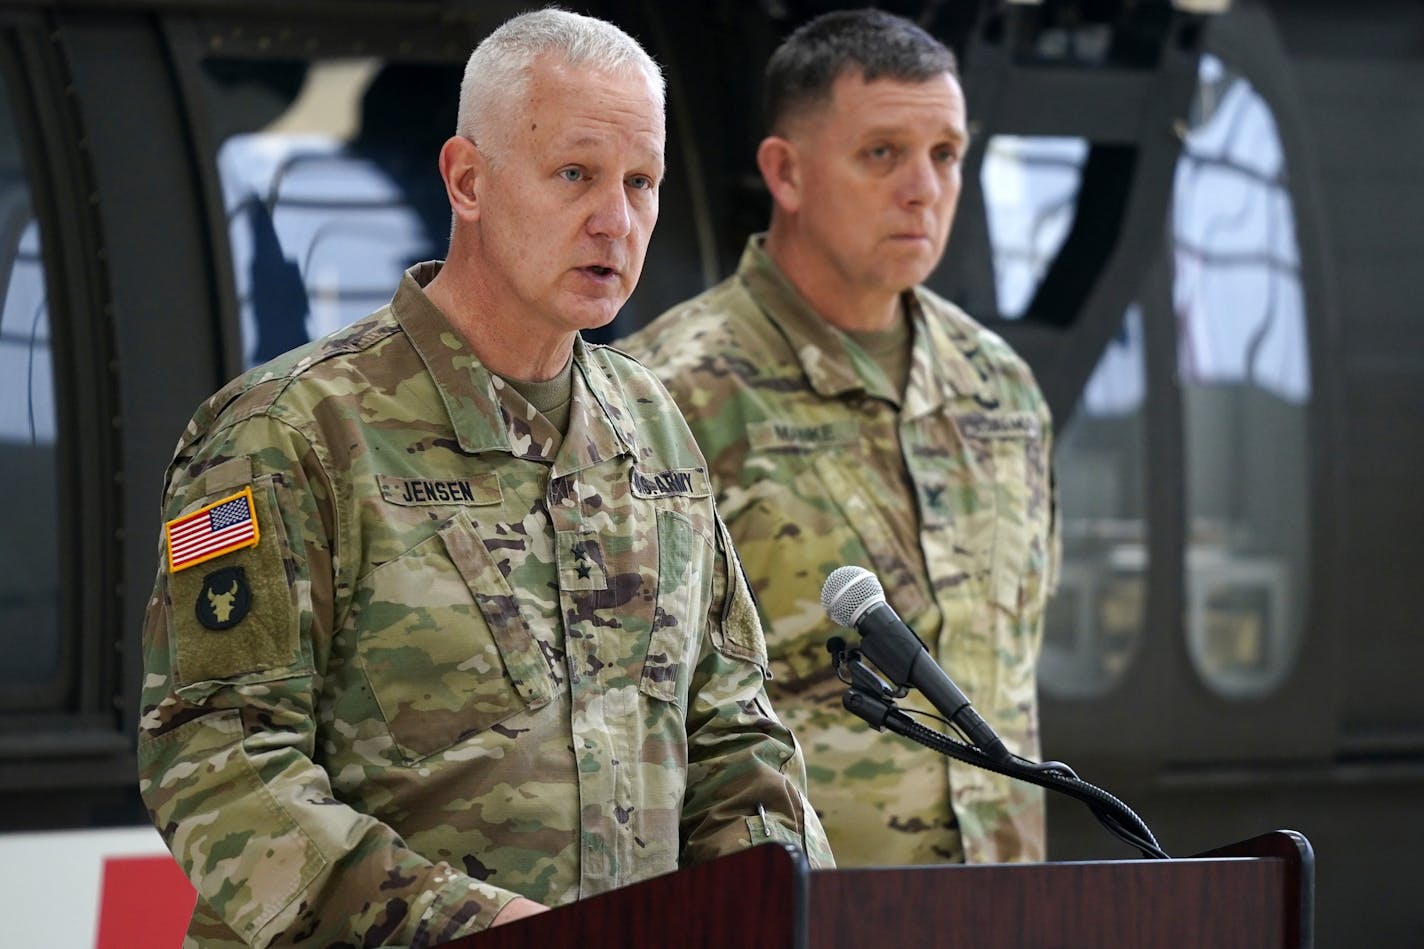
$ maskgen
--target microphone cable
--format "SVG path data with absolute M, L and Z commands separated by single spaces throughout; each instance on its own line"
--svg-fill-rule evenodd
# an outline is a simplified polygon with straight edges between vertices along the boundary
M 844 698 L 846 708 L 863 718 L 874 727 L 884 727 L 935 751 L 987 770 L 1063 793 L 1083 803 L 1109 832 L 1150 859 L 1170 859 L 1145 823 L 1130 807 L 1110 793 L 1083 780 L 1067 765 L 1056 761 L 1036 763 L 1015 756 L 1013 761 L 998 761 L 967 745 L 917 722 L 887 700 L 853 689 Z M 863 710 L 857 706 L 856 698 L 882 707 Z

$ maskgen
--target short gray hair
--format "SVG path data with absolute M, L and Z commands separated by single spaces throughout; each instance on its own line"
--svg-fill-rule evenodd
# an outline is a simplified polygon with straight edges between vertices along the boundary
M 542 54 L 553 53 L 570 66 L 604 72 L 619 72 L 630 69 L 640 70 L 649 78 L 661 114 L 665 109 L 665 81 L 660 67 L 633 38 L 616 26 L 605 21 L 552 7 L 515 16 L 500 26 L 478 45 L 467 61 L 461 87 L 456 134 L 474 142 L 488 153 L 492 145 L 497 152 L 505 143 L 492 141 L 501 108 L 521 97 L 528 85 L 530 67 Z

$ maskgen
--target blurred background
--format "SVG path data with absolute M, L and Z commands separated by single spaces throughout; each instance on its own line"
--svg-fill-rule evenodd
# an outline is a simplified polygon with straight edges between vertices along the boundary
M 1424 699 L 1418 681 L 1424 646 L 1412 596 L 1423 584 L 1424 344 L 1416 320 L 1424 229 L 1424 3 L 1299 0 L 907 0 L 877 5 L 921 22 L 959 53 L 973 139 L 952 245 L 930 284 L 1009 340 L 1031 363 L 1054 410 L 1066 566 L 1051 610 L 1041 668 L 1044 752 L 1132 805 L 1176 857 L 1284 827 L 1304 833 L 1316 849 L 1318 945 L 1416 945 L 1424 936 L 1414 867 L 1424 840 Z M 35 869 L 57 860 L 101 898 L 105 855 L 161 851 L 137 797 L 133 742 L 140 680 L 139 627 L 155 573 L 162 471 L 193 408 L 234 374 L 381 306 L 411 262 L 443 256 L 450 220 L 434 156 L 453 128 L 463 60 L 488 30 L 531 4 L 450 0 L 93 0 L 0 2 L 0 637 L 0 888 L 43 913 L 47 935 L 75 902 Z M 804 0 L 564 3 L 620 24 L 666 68 L 669 172 L 641 286 L 601 342 L 625 334 L 731 272 L 747 238 L 766 224 L 769 202 L 755 167 L 761 67 L 780 38 L 809 17 L 845 4 Z M 1051 859 L 1132 858 L 1078 803 L 1050 800 Z

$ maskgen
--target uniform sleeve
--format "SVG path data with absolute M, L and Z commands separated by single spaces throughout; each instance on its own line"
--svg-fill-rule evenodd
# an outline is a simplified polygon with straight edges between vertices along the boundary
M 257 416 L 216 431 L 192 450 L 181 447 L 168 475 L 158 576 L 142 630 L 145 672 L 139 728 L 140 789 L 152 819 L 199 894 L 198 917 L 215 917 L 250 946 L 327 944 L 429 946 L 484 928 L 514 894 L 479 882 L 443 863 L 432 863 L 408 848 L 392 828 L 336 800 L 328 773 L 318 764 L 318 714 L 325 727 L 340 728 L 330 709 L 318 712 L 322 679 L 343 600 L 340 564 L 339 482 L 330 479 L 308 440 L 281 421 Z
M 699 862 L 767 841 L 791 842 L 802 848 L 812 868 L 833 868 L 834 862 L 821 822 L 807 799 L 804 757 L 794 737 L 775 715 L 765 690 L 766 648 L 755 605 L 724 525 L 718 520 L 718 552 L 712 587 L 712 604 L 689 696 L 687 722 L 689 749 L 687 792 L 682 815 L 684 862 Z
M 1049 525 L 1046 558 L 1047 563 L 1045 585 L 1046 593 L 1050 596 L 1057 592 L 1061 577 L 1062 563 L 1062 527 L 1059 489 L 1053 459 L 1053 424 L 1046 405 L 1044 409 L 1045 441 L 1045 465 L 1048 471 L 1049 492 Z

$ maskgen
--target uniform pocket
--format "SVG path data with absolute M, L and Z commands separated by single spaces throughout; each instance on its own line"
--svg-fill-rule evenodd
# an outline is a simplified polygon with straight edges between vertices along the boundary
M 328 864 L 319 847 L 273 795 L 242 748 L 244 727 L 236 709 L 200 717 L 157 739 L 139 742 L 140 771 L 147 775 L 164 775 L 162 785 L 151 789 L 149 799 L 154 823 L 164 831 L 167 844 L 204 901 L 246 940 L 251 941 L 325 870 Z
M 993 545 L 990 562 L 989 593 L 993 601 L 1011 614 L 1018 615 L 1024 607 L 1023 595 L 1031 543 L 1031 531 L 1027 522 L 1027 450 L 1030 444 L 1022 439 L 1000 439 L 992 445 L 994 505 Z
M 174 684 L 180 687 L 208 681 L 224 681 L 282 675 L 308 668 L 299 646 L 299 614 L 289 567 L 292 557 L 271 474 L 252 479 L 249 465 L 241 469 L 243 480 L 251 486 L 251 529 L 258 542 L 169 572 L 167 579 L 168 622 L 174 651 Z M 237 485 L 211 480 L 203 487 L 214 492 L 186 508 L 195 511 L 225 500 L 244 502 L 232 493 Z M 174 541 L 168 540 L 168 557 L 173 560 Z
M 1012 616 L 1021 616 L 1041 607 L 1046 588 L 1047 549 L 1052 512 L 1045 433 L 1040 419 L 1030 411 L 970 412 L 955 417 L 955 424 L 965 441 L 966 459 L 961 472 L 951 472 L 949 493 L 956 544 L 971 553 L 974 574 L 983 578 L 987 599 Z
M 788 829 L 767 814 L 763 805 L 758 804 L 757 814 L 745 818 L 752 846 L 773 842 L 793 845 L 804 852 L 806 846 L 800 835 Z
M 871 569 L 889 592 L 899 613 L 914 618 L 930 607 L 918 550 L 905 545 L 916 542 L 912 527 L 896 531 L 882 508 L 897 505 L 897 497 L 866 459 L 842 445 L 830 449 L 767 452 L 748 461 L 764 471 L 768 487 L 731 522 L 737 552 L 755 589 L 778 681 L 789 689 L 825 679 L 830 667 L 824 645 L 833 628 L 818 600 L 826 577 L 839 566 L 858 565 Z
M 704 623 L 710 578 L 709 545 L 686 516 L 671 510 L 658 510 L 657 516 L 658 558 L 658 585 L 656 603 L 640 685 L 644 694 L 685 708 L 692 662 L 697 652 Z
M 407 763 L 435 754 L 528 708 L 546 705 L 553 692 L 547 664 L 520 610 L 510 587 L 464 511 L 444 523 L 438 532 L 395 559 L 376 568 L 364 580 L 360 596 L 358 658 L 395 743 Z

